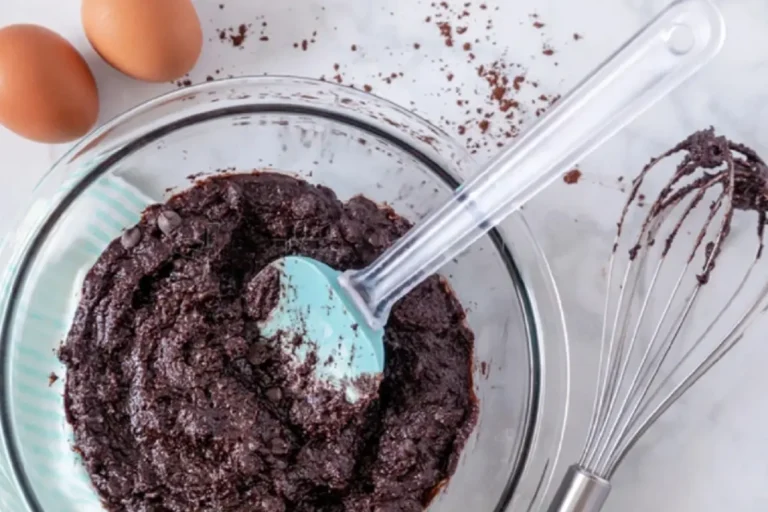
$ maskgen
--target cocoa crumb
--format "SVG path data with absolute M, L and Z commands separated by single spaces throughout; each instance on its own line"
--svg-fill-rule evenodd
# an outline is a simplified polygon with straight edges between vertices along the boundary
M 413 45 L 414 49 L 416 49 L 417 50 L 421 48 L 421 47 L 420 43 L 414 43 Z
M 578 168 L 574 168 L 563 175 L 563 180 L 565 183 L 570 185 L 578 183 L 582 175 L 582 173 Z
M 51 372 L 48 378 L 48 386 L 51 387 L 54 383 L 58 381 L 59 379 L 58 375 L 57 375 L 53 372 Z
M 519 102 L 515 100 L 511 100 L 505 99 L 500 102 L 500 106 L 499 108 L 501 112 L 506 112 L 510 110 L 511 109 L 515 109 L 519 107 Z
M 466 41 L 463 45 L 464 52 L 465 51 L 469 51 L 473 48 L 472 47 L 471 43 L 467 42 Z
M 573 35 L 573 39 L 576 41 L 583 39 L 583 35 L 582 35 L 578 33 L 574 33 Z
M 478 124 L 478 125 L 480 129 L 483 134 L 486 133 L 490 126 L 490 122 L 486 119 L 482 119 Z
M 370 85 L 366 84 L 363 87 L 364 91 L 370 93 L 373 89 L 374 88 Z
M 551 56 L 555 54 L 555 52 L 553 48 L 546 46 L 545 46 L 542 51 L 542 54 L 546 56 Z
M 234 48 L 242 48 L 243 45 L 247 37 L 250 25 L 240 24 L 237 28 L 231 27 L 217 30 L 218 37 L 221 42 L 229 42 Z
M 545 24 L 539 21 L 536 21 L 533 23 L 533 27 L 540 29 L 544 27 L 545 25 Z
M 209 82 L 214 81 L 214 77 L 210 75 L 207 75 L 206 77 L 206 81 Z
M 440 31 L 441 36 L 445 38 L 444 39 L 446 46 L 452 47 L 453 45 L 452 30 L 452 26 L 447 22 L 441 22 L 437 24 Z
M 305 38 L 301 43 L 301 47 L 303 51 L 307 51 L 308 47 L 308 42 Z
M 351 47 L 351 51 L 355 52 L 356 50 L 357 52 L 357 46 L 356 44 L 352 44 Z
M 230 35 L 230 39 L 234 47 L 242 47 L 242 46 L 246 39 L 248 27 L 244 24 L 240 24 L 237 33 Z
M 467 26 L 462 26 L 464 27 L 457 27 L 455 30 L 457 34 L 463 34 L 467 32 L 468 28 Z

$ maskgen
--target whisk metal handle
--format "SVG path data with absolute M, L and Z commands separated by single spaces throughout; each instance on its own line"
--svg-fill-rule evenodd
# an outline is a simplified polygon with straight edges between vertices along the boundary
M 573 465 L 568 468 L 566 475 L 556 493 L 553 501 L 547 512 L 599 512 L 611 491 L 611 482 L 590 473 L 578 465 Z

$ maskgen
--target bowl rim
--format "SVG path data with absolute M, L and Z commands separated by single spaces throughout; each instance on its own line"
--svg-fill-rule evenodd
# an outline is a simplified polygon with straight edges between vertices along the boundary
M 546 495 L 562 446 L 570 398 L 570 367 L 569 346 L 563 308 L 557 287 L 546 257 L 521 212 L 515 216 L 527 232 L 527 242 L 536 254 L 541 287 L 533 295 L 525 275 L 532 273 L 520 270 L 505 238 L 495 230 L 490 233 L 502 256 L 511 263 L 510 274 L 516 285 L 528 334 L 530 380 L 528 432 L 515 469 L 511 468 L 509 479 L 495 511 L 511 510 L 518 502 L 515 492 L 524 478 L 536 478 L 535 488 L 531 493 L 531 503 L 522 505 L 526 510 Z M 351 97 L 398 113 L 426 128 L 442 140 L 450 141 L 461 160 L 471 163 L 473 158 L 451 136 L 422 117 L 386 99 L 348 87 L 308 78 L 283 75 L 247 76 L 208 82 L 163 94 L 141 103 L 116 116 L 84 137 L 63 155 L 41 178 L 31 194 L 31 198 L 44 199 L 46 195 L 42 190 L 51 177 L 82 154 L 93 148 L 111 132 L 133 118 L 164 104 L 227 87 L 285 84 L 320 86 L 346 97 Z M 47 211 L 35 228 L 26 232 L 11 232 L 0 250 L 0 263 L 15 263 L 6 266 L 5 290 L 0 311 L 0 373 L 7 364 L 12 320 L 19 292 L 26 278 L 26 266 L 34 259 L 47 234 L 81 191 L 110 168 L 112 161 L 108 158 L 82 174 L 64 199 L 54 197 L 55 208 Z M 545 406 L 547 390 L 541 383 L 550 370 L 541 359 L 539 333 L 546 330 L 558 331 L 563 340 L 565 381 L 562 427 L 555 434 L 555 453 L 549 453 L 544 469 L 538 476 L 529 467 L 531 453 L 541 441 L 542 413 Z M 0 403 L 0 466 L 4 457 L 16 487 L 28 510 L 43 511 L 24 469 L 14 439 L 14 427 L 7 414 L 8 375 L 4 375 Z M 537 299 L 545 295 L 555 308 L 559 325 L 545 328 L 537 304 L 542 304 Z M 439 176 L 455 187 L 461 182 L 461 176 L 439 166 Z M 391 136 L 362 122 L 353 123 L 377 135 Z M 401 136 L 395 142 L 404 149 L 413 147 Z M 26 236 L 20 247 L 13 247 L 14 236 Z M 222 108 L 211 109 L 211 117 L 222 117 Z M 305 108 L 302 113 L 320 114 L 316 108 Z M 165 125 L 166 133 L 177 128 L 179 123 Z M 286 104 L 276 104 L 276 111 L 287 112 Z M 13 223 L 14 229 L 29 228 L 21 223 Z

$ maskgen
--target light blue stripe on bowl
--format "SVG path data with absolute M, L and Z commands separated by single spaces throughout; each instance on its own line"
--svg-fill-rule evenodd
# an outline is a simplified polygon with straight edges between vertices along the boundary
M 112 217 L 106 212 L 102 210 L 96 210 L 95 217 L 104 224 L 110 229 L 115 232 L 119 232 L 123 230 L 123 225 Z
M 99 179 L 71 208 L 70 217 L 75 223 L 66 224 L 67 233 L 61 232 L 55 246 L 49 246 L 49 250 L 55 250 L 55 256 L 45 260 L 47 267 L 37 269 L 29 283 L 34 289 L 24 291 L 25 306 L 18 309 L 17 318 L 22 320 L 13 328 L 15 342 L 12 346 L 11 372 L 8 381 L 11 385 L 11 415 L 17 437 L 21 443 L 23 464 L 33 489 L 44 508 L 64 512 L 86 512 L 103 510 L 77 455 L 71 448 L 71 432 L 65 422 L 61 381 L 53 387 L 48 387 L 48 376 L 52 370 L 65 377 L 54 351 L 68 330 L 75 295 L 79 290 L 83 273 L 96 259 L 107 244 L 120 235 L 123 229 L 138 222 L 142 212 L 153 201 L 118 178 Z M 0 476 L 0 512 L 14 512 L 26 510 L 11 479 Z M 7 269 L 1 287 L 8 293 L 9 277 L 17 265 L 14 261 Z M 62 189 L 71 188 L 84 173 L 77 175 Z M 0 471 L 10 474 L 4 467 L 4 460 L 0 457 Z M 75 224 L 79 219 L 88 219 L 85 225 Z
M 117 200 L 100 191 L 94 190 L 91 195 L 100 202 L 112 212 L 121 216 L 123 221 L 126 223 L 135 224 L 140 218 L 140 212 L 133 211 Z
M 121 180 L 119 183 L 114 181 L 101 181 L 97 184 L 101 189 L 118 196 L 126 200 L 132 208 L 132 211 L 142 212 L 152 201 L 146 196 L 133 187 Z
M 111 236 L 105 232 L 98 226 L 94 224 L 90 224 L 86 229 L 87 232 L 94 237 L 106 247 L 115 237 Z

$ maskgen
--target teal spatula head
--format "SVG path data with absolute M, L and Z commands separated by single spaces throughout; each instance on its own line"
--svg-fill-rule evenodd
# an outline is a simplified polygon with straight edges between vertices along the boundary
M 280 340 L 285 350 L 291 353 L 300 365 L 314 358 L 314 373 L 316 378 L 336 388 L 343 388 L 348 401 L 355 402 L 361 398 L 362 389 L 354 384 L 370 378 L 378 378 L 383 371 L 384 365 L 383 330 L 370 327 L 339 284 L 339 272 L 320 262 L 305 257 L 292 256 L 279 259 L 269 265 L 262 273 L 276 271 L 279 278 L 279 293 L 277 304 L 266 319 L 260 322 L 259 326 L 261 335 L 266 338 Z

